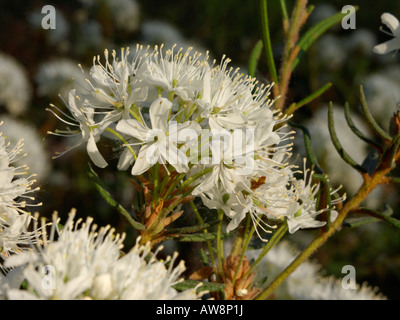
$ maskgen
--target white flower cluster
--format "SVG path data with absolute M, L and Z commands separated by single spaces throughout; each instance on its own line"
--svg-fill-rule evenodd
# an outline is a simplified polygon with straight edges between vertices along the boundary
M 72 210 L 63 228 L 59 230 L 59 219 L 55 213 L 53 217 L 52 227 L 49 235 L 44 234 L 43 244 L 37 246 L 37 250 L 11 256 L 6 263 L 7 267 L 15 267 L 4 277 L 0 278 L 0 297 L 13 300 L 36 299 L 59 299 L 63 300 L 84 299 L 113 300 L 149 300 L 196 299 L 201 297 L 194 288 L 179 292 L 170 287 L 179 281 L 179 277 L 185 269 L 183 260 L 175 267 L 176 255 L 163 261 L 156 260 L 156 253 L 152 253 L 149 245 L 143 246 L 138 243 L 127 253 L 121 256 L 122 243 L 124 239 L 124 235 L 115 234 L 113 229 L 109 226 L 98 229 L 90 217 L 81 225 L 81 219 L 74 221 L 76 211 Z M 27 289 L 20 289 L 20 285 L 25 280 L 27 284 Z M 58 239 L 54 238 L 58 233 Z
M 274 293 L 274 298 L 278 300 L 356 300 L 382 300 L 387 299 L 378 290 L 364 283 L 360 285 L 356 283 L 355 288 L 342 286 L 342 279 L 331 277 L 325 277 L 321 276 L 322 272 L 321 266 L 315 262 L 310 261 L 306 261 L 298 267 Z M 284 241 L 274 246 L 255 268 L 255 283 L 260 283 L 264 281 L 262 287 L 266 287 L 277 276 L 295 259 L 299 252 L 290 242 Z M 261 249 L 253 249 L 246 252 L 247 258 L 251 261 L 259 256 Z
M 25 111 L 31 98 L 32 90 L 25 70 L 22 65 L 11 56 L 1 53 L 0 54 L 0 106 L 5 106 L 8 112 L 15 115 L 18 115 Z
M 99 167 L 103 168 L 108 165 L 96 144 L 103 135 L 111 133 L 121 140 L 126 149 L 120 155 L 118 168 L 124 170 L 133 164 L 131 175 L 141 175 L 163 164 L 167 173 L 174 170 L 186 177 L 194 188 L 192 195 L 201 197 L 209 209 L 221 209 L 231 220 L 227 228 L 228 232 L 234 229 L 247 214 L 251 215 L 254 223 L 267 232 L 271 226 L 262 216 L 270 220 L 289 220 L 289 232 L 294 232 L 300 228 L 319 227 L 325 223 L 315 219 L 322 211 L 315 210 L 317 186 L 311 186 L 311 178 L 296 180 L 294 167 L 288 164 L 291 146 L 287 142 L 291 137 L 292 132 L 284 132 L 282 124 L 286 118 L 273 109 L 273 102 L 269 98 L 270 86 L 258 85 L 256 79 L 241 74 L 238 69 L 228 68 L 229 59 L 223 58 L 220 64 L 210 63 L 207 56 L 174 47 L 168 51 L 156 46 L 153 50 L 138 45 L 132 57 L 129 50 L 122 49 L 119 58 L 114 50 L 111 55 L 105 50 L 105 64 L 96 56 L 85 84 L 70 91 L 66 104 L 72 116 L 64 114 L 64 122 L 77 130 L 59 131 L 55 134 L 73 135 L 80 137 L 75 146 L 85 144 L 91 160 Z M 53 106 L 53 113 L 62 111 Z
M 13 165 L 19 158 L 23 157 L 22 150 L 23 143 L 20 141 L 12 146 L 0 132 L 0 259 L 5 260 L 10 256 L 10 253 L 19 253 L 25 250 L 33 241 L 34 233 L 26 231 L 32 219 L 30 214 L 23 209 L 28 205 L 26 201 L 33 199 L 29 194 L 37 189 L 30 188 L 35 181 L 33 178 L 35 175 L 27 176 L 27 166 L 25 165 L 14 167 Z M 4 268 L 3 267 L 0 261 L 0 268 Z

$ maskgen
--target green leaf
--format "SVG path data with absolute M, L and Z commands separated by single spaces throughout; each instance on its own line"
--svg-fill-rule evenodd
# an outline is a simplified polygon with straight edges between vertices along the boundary
M 180 241 L 185 242 L 201 242 L 211 240 L 213 240 L 217 238 L 217 233 L 215 232 L 211 233 L 206 233 L 186 234 L 182 234 L 177 237 L 168 237 L 170 239 L 176 239 L 176 238 Z M 229 234 L 226 233 L 221 235 L 222 238 L 226 238 Z
M 217 224 L 219 221 L 218 219 L 207 223 L 200 224 L 198 225 L 185 227 L 179 228 L 175 228 L 167 229 L 167 232 L 170 234 L 185 234 L 197 232 L 210 227 Z
M 400 228 L 400 220 L 396 219 L 392 217 L 393 211 L 390 206 L 386 206 L 383 211 L 379 211 L 361 208 L 351 213 L 358 214 L 364 214 L 364 216 L 347 218 L 344 222 L 344 225 L 350 227 L 358 227 L 370 223 L 374 222 L 385 221 L 389 223 L 396 228 Z
M 293 71 L 298 64 L 303 53 L 307 51 L 310 46 L 322 35 L 333 26 L 341 22 L 343 18 L 348 14 L 340 12 L 332 16 L 321 21 L 309 29 L 301 38 L 297 44 L 301 48 L 298 57 L 294 61 L 292 67 Z M 358 10 L 358 7 L 355 8 Z
M 346 102 L 344 106 L 345 115 L 346 121 L 349 127 L 355 135 L 365 142 L 375 147 L 379 150 L 381 150 L 381 149 L 380 145 L 375 142 L 364 135 L 355 125 L 351 118 L 350 112 L 350 108 L 348 103 Z
M 225 284 L 219 283 L 215 283 L 207 282 L 192 280 L 186 280 L 181 282 L 180 282 L 172 286 L 175 290 L 179 291 L 183 291 L 195 288 L 196 286 L 200 286 L 196 289 L 197 292 L 206 291 L 211 292 L 215 292 L 223 290 L 225 288 Z
M 262 52 L 263 47 L 263 43 L 262 40 L 259 40 L 256 44 L 251 53 L 249 61 L 248 72 L 251 77 L 255 77 L 255 75 L 257 68 L 258 62 Z
M 275 84 L 278 84 L 278 78 L 276 69 L 272 50 L 272 46 L 270 36 L 269 23 L 267 5 L 267 0 L 260 0 L 260 10 L 261 18 L 262 40 L 267 64 L 272 80 Z
M 328 105 L 328 127 L 332 143 L 343 160 L 355 169 L 361 173 L 365 173 L 368 171 L 360 165 L 355 162 L 350 156 L 343 148 L 336 134 L 334 122 L 332 101 Z
M 117 210 L 127 221 L 132 227 L 138 230 L 145 230 L 145 226 L 142 224 L 134 220 L 131 216 L 129 212 L 118 203 L 114 200 L 107 190 L 104 187 L 100 179 L 89 163 L 88 166 L 88 174 L 94 184 L 95 187 L 99 193 L 103 198 L 109 205 Z
M 297 103 L 293 103 L 288 109 L 286 113 L 287 114 L 289 115 L 294 113 L 295 111 L 311 102 L 320 96 L 329 89 L 332 85 L 332 83 L 326 83 L 325 85 L 299 102 Z
M 373 131 L 375 133 L 384 140 L 388 142 L 392 140 L 391 136 L 382 129 L 377 123 L 370 112 L 367 104 L 366 99 L 363 88 L 364 87 L 360 86 L 359 95 L 360 93 L 360 99 L 362 111 L 367 122 L 370 127 Z
M 289 125 L 293 126 L 293 127 L 301 129 L 303 131 L 304 143 L 308 160 L 314 168 L 317 173 L 322 174 L 323 172 L 319 165 L 316 157 L 312 148 L 311 137 L 309 132 L 307 128 L 299 124 L 294 124 L 296 123 L 289 122 Z

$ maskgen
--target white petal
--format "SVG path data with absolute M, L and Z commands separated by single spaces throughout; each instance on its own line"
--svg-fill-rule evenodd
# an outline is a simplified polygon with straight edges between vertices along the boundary
M 373 50 L 374 53 L 379 54 L 385 54 L 395 50 L 400 49 L 400 39 L 396 38 L 394 38 L 390 40 L 374 47 Z
M 148 160 L 148 156 L 147 153 L 149 150 L 149 146 L 145 144 L 140 150 L 136 161 L 135 162 L 134 166 L 132 167 L 131 174 L 134 175 L 139 175 L 143 173 L 149 169 L 152 165 Z
M 171 165 L 180 173 L 186 172 L 189 170 L 188 165 L 188 159 L 184 153 L 182 151 L 171 145 L 168 146 L 168 151 L 165 155 L 163 154 L 162 154 Z
M 398 36 L 399 34 L 399 22 L 397 18 L 391 14 L 389 13 L 385 13 L 381 15 L 381 19 L 382 23 L 386 25 L 392 32 L 395 36 Z
M 146 141 L 146 138 L 149 131 L 149 128 L 146 127 L 142 124 L 136 120 L 132 119 L 131 119 L 126 120 L 124 119 L 119 121 L 116 127 L 117 131 L 123 134 L 134 137 L 142 141 Z
M 152 124 L 152 128 L 155 129 L 155 128 L 167 131 L 167 126 L 168 114 L 172 106 L 172 103 L 168 100 L 164 98 L 157 98 L 151 105 L 149 109 L 150 119 Z
M 117 169 L 121 171 L 127 170 L 129 166 L 133 163 L 133 156 L 129 149 L 125 148 L 120 157 L 118 162 Z
M 87 145 L 87 151 L 90 158 L 96 166 L 101 167 L 99 168 L 104 168 L 108 165 L 107 163 L 100 153 L 97 147 L 94 136 L 91 134 L 90 134 Z

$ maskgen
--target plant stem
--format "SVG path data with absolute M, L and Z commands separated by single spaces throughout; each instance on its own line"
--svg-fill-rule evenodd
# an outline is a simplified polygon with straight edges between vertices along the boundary
M 119 133 L 112 129 L 108 127 L 107 126 L 106 130 L 113 134 L 123 142 L 125 146 L 126 146 L 133 156 L 136 161 L 137 159 L 137 157 L 134 151 L 130 145 L 128 143 Z
M 193 201 L 190 201 L 190 205 L 196 216 L 200 224 L 204 224 L 204 221 L 198 211 Z M 211 261 L 213 267 L 215 267 L 215 261 L 213 249 L 210 241 L 208 240 L 206 241 L 210 257 Z M 204 229 L 203 233 L 207 233 L 209 231 L 206 229 Z
M 285 45 L 280 73 L 279 84 L 279 98 L 277 102 L 277 106 L 279 110 L 283 111 L 288 90 L 290 80 L 292 72 L 292 65 L 295 59 L 298 55 L 301 49 L 296 45 L 299 35 L 300 30 L 306 20 L 308 16 L 307 10 L 306 8 L 307 4 L 307 0 L 297 0 L 290 20 L 290 24 L 285 41 Z
M 253 271 L 256 266 L 270 250 L 276 243 L 278 243 L 281 238 L 285 235 L 288 228 L 287 223 L 283 223 L 270 239 L 267 244 L 263 249 L 262 251 L 247 273 L 246 273 L 244 277 L 246 277 Z
M 224 213 L 220 208 L 218 211 L 218 218 L 220 221 L 217 228 L 217 236 L 216 240 L 217 244 L 217 253 L 220 270 L 218 270 L 220 275 L 221 275 L 222 279 L 224 278 L 223 261 L 224 260 L 223 249 L 223 243 L 221 238 L 222 226 Z

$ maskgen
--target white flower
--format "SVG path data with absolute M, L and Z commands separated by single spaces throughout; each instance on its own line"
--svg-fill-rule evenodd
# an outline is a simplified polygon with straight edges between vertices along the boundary
M 41 96 L 56 96 L 60 93 L 62 96 L 66 96 L 73 87 L 75 81 L 83 83 L 84 79 L 84 75 L 82 71 L 78 66 L 78 63 L 68 59 L 60 59 L 48 62 L 47 62 L 40 65 L 38 71 L 35 75 L 35 80 L 37 84 L 37 93 Z
M 59 299 L 63 300 L 80 299 L 146 299 L 196 299 L 200 297 L 193 289 L 179 293 L 171 287 L 178 281 L 180 276 L 185 269 L 183 261 L 174 268 L 175 255 L 163 262 L 156 259 L 156 253 L 152 253 L 149 245 L 142 246 L 138 243 L 126 254 L 121 257 L 120 251 L 123 246 L 124 235 L 114 234 L 114 230 L 109 226 L 96 230 L 97 226 L 93 224 L 93 219 L 89 217 L 85 223 L 81 224 L 81 218 L 74 223 L 75 211 L 71 211 L 69 218 L 60 232 L 58 227 L 59 219 L 54 214 L 52 228 L 48 239 L 43 239 L 43 245 L 38 247 L 37 252 L 30 252 L 10 257 L 6 263 L 8 267 L 22 267 L 23 278 L 19 281 L 25 280 L 28 286 L 26 290 L 15 289 L 15 286 L 4 289 L 8 299 Z M 0 288 L 4 287 L 1 282 L 8 281 L 7 277 L 0 280 Z M 45 269 L 49 271 L 45 279 Z M 56 234 L 60 235 L 55 239 Z
M 380 300 L 386 298 L 379 292 L 377 288 L 371 288 L 365 282 L 361 285 L 357 284 L 355 289 L 344 289 L 342 285 L 342 279 L 336 279 L 333 277 L 321 277 L 322 270 L 320 265 L 313 261 L 306 261 L 299 266 L 294 272 L 289 275 L 285 282 L 274 291 L 274 299 L 281 300 L 285 299 L 306 300 Z M 287 241 L 282 241 L 274 246 L 263 258 L 258 265 L 254 268 L 255 274 L 254 283 L 261 283 L 262 288 L 267 286 L 295 259 L 299 252 L 292 244 Z M 257 259 L 262 249 L 246 250 L 246 256 L 250 262 Z
M 320 183 L 312 184 L 312 179 L 313 173 L 311 171 L 307 179 L 307 171 L 305 167 L 306 160 L 304 158 L 304 179 L 294 180 L 294 193 L 297 200 L 290 207 L 286 214 L 289 233 L 294 234 L 298 229 L 315 228 L 323 226 L 327 223 L 326 222 L 316 220 L 316 217 L 328 209 L 317 210 L 316 206 L 317 204 L 317 195 L 319 191 Z M 330 219 L 332 223 L 335 220 L 338 214 L 335 210 L 330 210 Z M 333 199 L 331 205 L 341 202 L 345 199 L 345 197 Z M 335 194 L 336 190 L 334 191 L 330 191 L 331 195 Z
M 386 300 L 387 298 L 381 293 L 380 293 L 378 288 L 369 286 L 366 282 L 362 283 L 361 285 L 357 283 L 355 288 L 343 288 L 342 279 L 337 279 L 332 276 L 330 277 L 319 277 L 312 286 L 312 290 L 310 286 L 298 287 L 296 294 L 298 300 Z
M 196 52 L 191 54 L 193 48 L 189 47 L 185 51 L 181 48 L 174 52 L 175 44 L 172 48 L 167 50 L 164 55 L 162 45 L 159 50 L 157 46 L 156 46 L 154 51 L 138 70 L 138 76 L 143 79 L 144 84 L 152 86 L 162 90 L 167 90 L 167 93 L 173 92 L 175 94 L 179 95 L 183 100 L 187 100 L 195 98 L 195 93 L 202 74 L 202 67 L 207 65 L 206 61 L 208 56 L 203 57 L 200 53 Z
M 390 30 L 393 33 L 391 34 L 394 38 L 390 40 L 378 45 L 374 47 L 373 52 L 379 54 L 385 54 L 395 50 L 398 50 L 400 47 L 400 27 L 398 19 L 391 14 L 389 13 L 385 13 L 381 15 L 381 17 L 382 23 L 386 25 Z
M 1 129 L 9 142 L 13 145 L 17 145 L 22 138 L 23 148 L 27 156 L 22 157 L 16 157 L 13 162 L 13 165 L 18 167 L 26 164 L 30 172 L 34 172 L 37 176 L 36 176 L 39 181 L 44 181 L 47 177 L 51 169 L 51 164 L 49 160 L 49 156 L 43 138 L 37 128 L 26 122 L 12 118 L 13 117 L 1 115 L 1 118 L 4 122 Z
M 200 126 L 196 122 L 190 121 L 179 124 L 174 124 L 168 123 L 168 118 L 171 111 L 172 103 L 164 98 L 159 98 L 152 103 L 149 109 L 150 119 L 152 127 L 150 128 L 145 124 L 133 119 L 119 121 L 117 125 L 117 130 L 124 134 L 135 138 L 141 141 L 143 145 L 140 150 L 134 165 L 131 170 L 132 175 L 139 175 L 146 171 L 157 162 L 163 163 L 168 162 L 179 172 L 186 172 L 188 169 L 188 160 L 184 152 L 175 145 L 169 141 L 169 137 L 173 137 L 177 138 L 173 142 L 178 143 L 187 142 L 182 140 L 180 132 L 186 129 L 192 129 L 196 132 L 200 131 Z
M 229 232 L 235 229 L 244 218 L 245 216 L 250 210 L 252 203 L 250 199 L 245 197 L 241 192 L 234 194 L 227 193 L 226 190 L 222 191 L 215 184 L 212 188 L 200 195 L 204 205 L 210 209 L 219 209 L 223 211 L 230 220 L 225 232 Z
M 96 144 L 104 130 L 114 121 L 114 117 L 110 112 L 102 119 L 98 122 L 95 121 L 95 112 L 92 108 L 84 106 L 80 98 L 76 94 L 75 88 L 69 92 L 68 107 L 76 122 L 76 123 L 69 122 L 72 120 L 66 120 L 60 119 L 65 123 L 72 126 L 79 127 L 80 130 L 70 131 L 59 131 L 51 134 L 59 135 L 72 136 L 80 135 L 81 137 L 73 146 L 68 148 L 63 152 L 58 155 L 59 156 L 72 149 L 77 147 L 83 143 L 86 143 L 86 149 L 90 158 L 96 166 L 103 168 L 107 166 L 107 163 L 99 151 Z M 55 108 L 57 107 L 51 105 Z
M 140 8 L 138 3 L 134 0 L 107 0 L 106 2 L 112 15 L 116 25 L 119 29 L 124 30 L 128 32 L 133 32 L 137 30 L 139 26 L 140 18 Z
M 0 52 L 0 104 L 6 107 L 10 114 L 18 115 L 26 111 L 31 98 L 32 90 L 25 71 L 22 65 L 12 57 L 4 54 Z
M 39 189 L 32 189 L 31 187 L 35 182 L 34 175 L 23 178 L 19 177 L 27 174 L 27 169 L 26 165 L 18 167 L 13 167 L 13 163 L 21 157 L 22 147 L 22 142 L 20 141 L 14 146 L 5 140 L 4 136 L 0 132 L 0 257 L 4 259 L 9 257 L 10 253 L 19 253 L 24 250 L 28 249 L 31 244 L 34 243 L 35 232 L 28 232 L 28 227 L 31 221 L 31 216 L 22 209 L 27 206 L 36 204 L 26 203 L 26 199 L 34 200 L 29 194 Z

